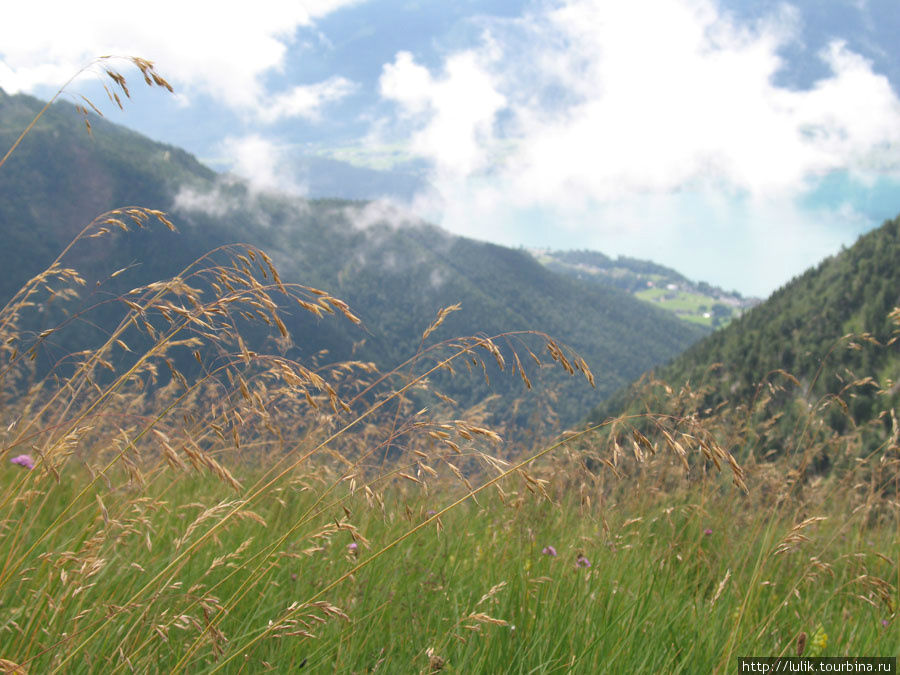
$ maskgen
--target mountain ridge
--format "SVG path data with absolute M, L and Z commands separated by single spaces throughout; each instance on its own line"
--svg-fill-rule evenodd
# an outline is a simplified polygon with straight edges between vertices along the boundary
M 363 358 L 389 369 L 417 352 L 423 331 L 442 308 L 461 301 L 464 310 L 448 316 L 440 335 L 500 334 L 509 331 L 541 331 L 575 348 L 596 372 L 597 392 L 580 383 L 550 378 L 560 392 L 555 411 L 564 425 L 578 420 L 602 398 L 652 366 L 669 359 L 704 333 L 613 288 L 587 285 L 545 269 L 524 252 L 454 236 L 382 203 L 329 199 L 309 200 L 257 191 L 237 179 L 214 173 L 187 153 L 91 116 L 92 137 L 85 133 L 82 118 L 69 103 L 53 105 L 0 172 L 0 221 L 8 240 L 2 256 L 8 272 L 0 285 L 0 294 L 8 298 L 29 278 L 43 269 L 82 227 L 107 209 L 133 204 L 166 210 L 181 233 L 146 231 L 117 237 L 97 248 L 82 246 L 72 253 L 74 266 L 86 266 L 89 285 L 101 283 L 110 291 L 170 276 L 209 250 L 226 243 L 245 242 L 270 251 L 284 279 L 323 288 L 349 302 L 368 330 L 297 316 L 290 319 L 300 352 L 308 356 L 327 348 L 332 359 Z M 0 99 L 0 142 L 10 143 L 42 105 L 36 98 L 4 95 Z M 495 377 L 490 389 L 479 380 L 441 383 L 467 407 L 498 393 L 511 399 L 523 392 L 518 379 Z M 111 283 L 112 270 L 127 270 Z

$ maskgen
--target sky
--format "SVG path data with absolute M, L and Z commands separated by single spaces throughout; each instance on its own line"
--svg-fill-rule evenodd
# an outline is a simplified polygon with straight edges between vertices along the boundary
M 693 278 L 761 297 L 900 211 L 900 13 L 900 0 L 631 0 L 622 3 L 603 0 L 318 0 L 240 3 L 160 1 L 129 11 L 124 3 L 90 0 L 83 2 L 17 3 L 0 7 L 0 89 L 47 98 L 97 55 L 133 55 L 151 59 L 176 93 L 138 88 L 139 75 L 125 69 L 134 98 L 123 113 L 106 103 L 95 71 L 88 71 L 68 87 L 68 97 L 89 96 L 109 118 L 160 141 L 183 147 L 217 170 L 243 175 L 262 189 L 307 194 L 310 184 L 295 167 L 299 155 L 330 157 L 381 170 L 421 174 L 421 188 L 408 196 L 403 206 L 455 233 L 512 246 L 593 250 L 654 260 Z

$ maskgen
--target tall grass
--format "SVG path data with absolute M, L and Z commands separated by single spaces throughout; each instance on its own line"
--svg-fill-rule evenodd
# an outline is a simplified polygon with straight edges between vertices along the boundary
M 346 672 L 730 671 L 738 654 L 897 654 L 897 426 L 874 455 L 852 457 L 853 435 L 835 438 L 816 433 L 817 408 L 797 436 L 798 452 L 770 461 L 750 453 L 742 466 L 734 455 L 766 421 L 739 409 L 699 410 L 703 392 L 651 384 L 653 409 L 530 447 L 512 448 L 473 411 L 458 411 L 434 386 L 436 372 L 479 378 L 498 368 L 512 371 L 530 388 L 529 372 L 551 364 L 592 381 L 588 364 L 546 335 L 525 333 L 437 340 L 448 307 L 423 331 L 421 349 L 393 370 L 381 373 L 371 363 L 290 360 L 286 313 L 307 311 L 325 320 L 359 322 L 350 307 L 325 291 L 283 281 L 265 252 L 246 244 L 215 249 L 169 279 L 139 286 L 101 303 L 120 307 L 122 317 L 89 346 L 55 361 L 45 359 L 73 322 L 88 322 L 95 307 L 81 304 L 53 327 L 38 327 L 40 308 L 74 302 L 84 282 L 62 255 L 0 309 L 0 411 L 5 462 L 0 473 L 0 656 L 6 672 L 290 672 L 301 667 Z M 161 211 L 134 206 L 105 213 L 86 226 L 78 239 L 121 237 L 137 227 L 175 227 Z M 847 449 L 841 473 L 818 477 L 807 470 L 813 455 L 838 447 Z M 150 63 L 136 61 L 147 82 L 160 85 Z M 125 78 L 110 68 L 111 83 L 127 94 Z

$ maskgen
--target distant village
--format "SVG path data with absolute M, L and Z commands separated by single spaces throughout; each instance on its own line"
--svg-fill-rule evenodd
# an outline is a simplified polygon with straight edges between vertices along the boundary
M 542 264 L 559 273 L 618 287 L 647 302 L 652 303 L 686 320 L 715 328 L 723 326 L 760 302 L 758 298 L 746 298 L 736 291 L 727 291 L 704 282 L 692 282 L 676 271 L 653 262 L 621 256 L 615 259 L 594 251 L 571 251 L 559 252 L 546 249 L 531 249 L 530 253 Z

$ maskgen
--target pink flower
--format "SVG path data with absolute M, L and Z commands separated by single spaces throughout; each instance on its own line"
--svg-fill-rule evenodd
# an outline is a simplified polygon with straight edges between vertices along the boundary
M 704 535 L 709 536 L 713 534 L 713 530 L 709 528 L 708 528 L 704 530 Z
M 556 549 L 551 545 L 546 545 L 542 550 L 542 554 L 551 556 L 556 558 L 557 554 Z
M 347 548 L 350 553 L 355 554 L 357 553 L 358 549 L 358 544 L 355 542 L 351 542 L 351 543 L 347 545 Z
M 582 553 L 578 553 L 576 561 L 576 567 L 591 568 L 591 563 Z
M 34 469 L 34 461 L 31 456 L 26 454 L 22 454 L 12 458 L 10 460 L 11 463 L 19 465 L 29 470 Z

